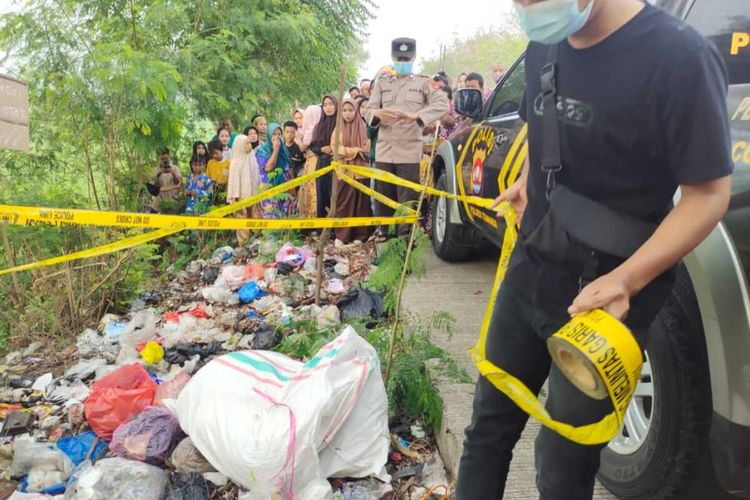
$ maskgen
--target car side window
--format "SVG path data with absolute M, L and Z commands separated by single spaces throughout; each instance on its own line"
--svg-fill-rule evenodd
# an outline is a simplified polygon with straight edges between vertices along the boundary
M 692 4 L 694 0 L 659 0 L 653 1 L 649 0 L 650 2 L 655 4 L 665 11 L 681 19 L 683 18 Z
M 495 91 L 491 98 L 492 100 L 488 113 L 488 117 L 492 117 L 518 112 L 524 94 L 525 78 L 524 60 L 521 60 L 511 71 L 511 72 L 503 81 L 500 88 Z

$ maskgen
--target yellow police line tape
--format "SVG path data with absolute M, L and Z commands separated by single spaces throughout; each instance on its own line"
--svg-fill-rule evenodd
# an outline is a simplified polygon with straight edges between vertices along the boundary
M 336 162 L 329 166 L 302 176 L 241 201 L 211 211 L 199 217 L 175 215 L 153 214 L 0 205 L 0 222 L 26 226 L 42 225 L 56 227 L 79 227 L 92 226 L 158 229 L 156 231 L 127 238 L 93 248 L 0 270 L 0 275 L 40 268 L 80 259 L 94 257 L 130 248 L 174 234 L 187 229 L 206 230 L 253 229 L 309 229 L 418 223 L 419 214 L 413 208 L 405 207 L 346 175 L 346 171 L 407 187 L 416 191 L 426 190 L 429 195 L 444 196 L 480 206 L 489 207 L 493 201 L 476 197 L 462 197 L 406 181 L 392 174 L 365 167 L 340 164 Z M 336 169 L 341 179 L 393 209 L 402 209 L 405 214 L 394 217 L 288 219 L 221 219 L 223 217 L 304 184 Z
M 588 445 L 607 443 L 616 435 L 623 424 L 625 413 L 639 380 L 642 363 L 641 351 L 634 337 L 624 325 L 602 310 L 595 310 L 575 316 L 546 342 L 552 359 L 564 375 L 588 396 L 598 399 L 609 397 L 615 410 L 597 422 L 577 427 L 553 419 L 536 396 L 523 382 L 486 359 L 486 342 L 496 298 L 508 267 L 510 257 L 517 240 L 514 210 L 508 209 L 503 213 L 506 225 L 499 262 L 491 295 L 481 328 L 478 342 L 469 352 L 481 375 L 512 400 L 519 408 L 550 429 L 579 444 Z

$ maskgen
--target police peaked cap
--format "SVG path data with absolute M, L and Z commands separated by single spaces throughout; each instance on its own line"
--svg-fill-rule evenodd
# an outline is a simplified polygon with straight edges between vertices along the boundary
M 395 59 L 402 57 L 413 59 L 416 54 L 416 40 L 412 38 L 401 37 L 403 38 L 397 38 L 392 41 L 392 57 Z

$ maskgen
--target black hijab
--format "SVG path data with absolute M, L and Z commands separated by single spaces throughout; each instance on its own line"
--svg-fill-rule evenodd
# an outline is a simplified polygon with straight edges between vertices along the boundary
M 334 113 L 330 116 L 326 115 L 323 111 L 321 117 L 314 130 L 310 146 L 319 148 L 331 145 L 331 138 L 336 125 L 336 120 L 338 108 L 338 103 L 336 98 L 332 95 L 327 95 L 322 99 L 321 108 L 326 98 L 327 99 L 331 99 L 334 105 Z

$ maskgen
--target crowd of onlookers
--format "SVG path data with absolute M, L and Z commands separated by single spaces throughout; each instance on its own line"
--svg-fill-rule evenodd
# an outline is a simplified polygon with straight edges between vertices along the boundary
M 287 121 L 271 122 L 263 115 L 255 115 L 239 134 L 231 120 L 222 120 L 214 136 L 208 142 L 198 141 L 193 143 L 189 165 L 190 175 L 185 180 L 166 147 L 159 149 L 159 164 L 146 186 L 153 198 L 149 209 L 155 213 L 182 213 L 201 216 L 212 207 L 245 199 L 300 176 L 314 172 L 331 164 L 336 146 L 342 163 L 373 167 L 376 155 L 377 129 L 367 126 L 365 115 L 374 81 L 364 79 L 347 90 L 348 94 L 341 104 L 334 95 L 325 95 L 320 103 L 295 109 Z M 333 175 L 327 174 L 287 192 L 273 196 L 235 214 L 239 217 L 276 219 L 293 217 L 302 218 L 328 217 L 330 210 Z M 452 103 L 453 92 L 458 88 L 473 87 L 482 90 L 486 97 L 492 89 L 485 89 L 483 77 L 477 73 L 461 73 L 453 83 L 444 72 L 433 76 L 436 87 L 446 93 L 451 104 L 450 111 L 440 119 L 439 139 L 444 140 L 464 122 L 455 112 Z M 367 217 L 373 215 L 373 204 L 345 195 L 339 197 L 334 211 L 337 217 Z M 367 239 L 371 234 L 370 228 L 354 228 L 338 229 L 336 237 L 346 242 Z M 437 123 L 426 126 L 424 131 L 425 153 L 430 152 Z M 498 82 L 504 72 L 503 65 L 495 65 L 492 78 Z M 377 78 L 395 74 L 391 68 L 385 67 L 378 73 Z M 240 243 L 249 237 L 249 231 L 238 231 Z M 341 131 L 336 130 L 338 107 L 341 111 Z M 351 188 L 342 184 L 339 192 L 347 193 Z

